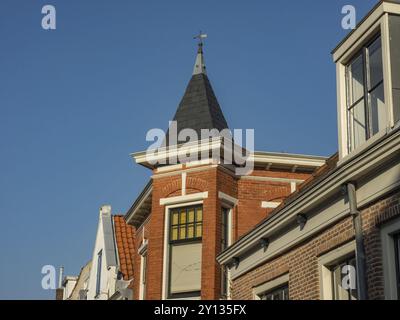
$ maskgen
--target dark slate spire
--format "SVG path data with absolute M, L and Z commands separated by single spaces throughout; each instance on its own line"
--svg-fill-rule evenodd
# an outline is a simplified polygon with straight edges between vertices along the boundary
M 177 130 L 178 134 L 182 129 L 189 128 L 194 129 L 197 133 L 199 138 L 201 138 L 201 129 L 217 129 L 220 131 L 228 128 L 228 125 L 223 114 L 206 73 L 206 68 L 204 62 L 203 52 L 202 48 L 204 44 L 200 41 L 192 77 L 190 80 L 183 97 L 179 105 L 173 120 L 177 122 Z

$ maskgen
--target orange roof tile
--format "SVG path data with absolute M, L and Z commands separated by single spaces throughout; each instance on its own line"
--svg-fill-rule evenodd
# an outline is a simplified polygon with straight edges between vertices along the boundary
M 120 270 L 123 274 L 124 280 L 129 280 L 133 278 L 133 255 L 134 251 L 129 249 L 134 247 L 134 230 L 132 226 L 126 224 L 124 217 L 120 215 L 113 216 L 115 233 L 118 255 L 120 263 Z

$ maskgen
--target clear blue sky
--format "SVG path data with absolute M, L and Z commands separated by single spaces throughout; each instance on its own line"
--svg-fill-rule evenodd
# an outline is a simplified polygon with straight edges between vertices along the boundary
M 152 128 L 166 128 L 174 113 L 190 77 L 195 57 L 196 45 L 192 37 L 201 29 L 209 34 L 205 47 L 205 57 L 210 79 L 231 128 L 255 128 L 256 150 L 328 155 L 337 151 L 335 70 L 330 53 L 347 32 L 341 28 L 341 7 L 350 2 L 341 0 L 234 1 L 193 1 L 51 0 L 44 1 L 0 0 L 0 212 L 0 298 L 45 299 L 54 297 L 54 292 L 41 290 L 41 267 L 47 264 L 64 265 L 67 274 L 77 274 L 81 266 L 91 258 L 98 218 L 98 208 L 105 203 L 111 204 L 115 213 L 125 213 L 148 180 L 149 172 L 133 163 L 128 153 L 146 149 L 145 133 Z M 57 31 L 46 31 L 41 28 L 41 9 L 44 4 L 54 4 L 57 10 Z M 373 5 L 376 0 L 351 0 L 357 11 L 357 22 Z

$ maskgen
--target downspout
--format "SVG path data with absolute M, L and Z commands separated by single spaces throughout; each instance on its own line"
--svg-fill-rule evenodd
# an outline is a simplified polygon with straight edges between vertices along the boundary
M 356 276 L 357 284 L 358 300 L 367 300 L 368 298 L 367 290 L 366 271 L 366 261 L 365 250 L 363 241 L 362 226 L 362 220 L 360 212 L 358 210 L 357 205 L 356 188 L 354 183 L 351 182 L 346 185 L 347 194 L 349 203 L 350 213 L 353 218 L 353 224 L 355 232 L 356 248 L 356 269 L 357 274 Z

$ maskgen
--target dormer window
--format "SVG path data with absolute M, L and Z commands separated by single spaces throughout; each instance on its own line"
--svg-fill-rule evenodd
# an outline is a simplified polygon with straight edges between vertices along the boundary
M 351 61 L 347 66 L 346 73 L 348 120 L 348 150 L 352 151 L 379 132 L 386 129 L 387 125 L 387 113 L 385 105 L 384 90 L 383 69 L 382 50 L 381 37 L 379 36 L 366 45 L 361 50 Z
M 344 162 L 358 155 L 377 141 L 383 140 L 400 126 L 400 5 L 390 1 L 380 1 L 366 17 L 358 24 L 357 28 L 348 34 L 333 51 L 333 59 L 336 65 L 337 80 L 339 163 Z

